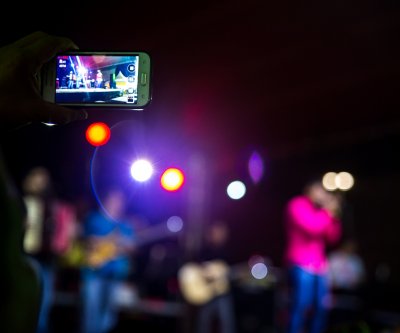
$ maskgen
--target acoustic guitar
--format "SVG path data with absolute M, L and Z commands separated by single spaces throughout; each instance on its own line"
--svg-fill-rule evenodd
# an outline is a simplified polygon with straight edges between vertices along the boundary
M 214 260 L 201 263 L 189 262 L 181 267 L 178 272 L 178 282 L 184 299 L 189 303 L 193 305 L 201 305 L 206 303 L 218 296 L 227 293 L 230 289 L 230 278 L 231 268 L 222 260 Z
M 274 286 L 280 281 L 282 274 L 281 269 L 268 263 L 268 273 L 262 278 L 255 278 L 252 273 L 247 261 L 237 263 L 233 265 L 228 265 L 224 260 L 212 260 L 199 263 L 191 261 L 183 265 L 178 272 L 178 284 L 183 297 L 190 305 L 202 305 L 229 291 L 233 282 L 243 287 L 250 288 L 270 288 Z

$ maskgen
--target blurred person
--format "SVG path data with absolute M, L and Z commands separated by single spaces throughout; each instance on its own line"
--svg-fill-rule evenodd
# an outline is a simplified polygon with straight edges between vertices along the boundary
M 323 332 L 327 324 L 328 298 L 329 294 L 328 275 L 327 246 L 340 240 L 342 232 L 342 227 L 339 219 L 341 210 L 341 201 L 339 196 L 334 193 L 326 191 L 319 180 L 311 180 L 304 188 L 302 194 L 291 199 L 286 206 L 285 215 L 285 222 L 287 241 L 285 252 L 285 261 L 288 271 L 289 295 L 290 306 L 287 333 L 294 333 L 304 332 L 309 323 L 309 333 L 319 333 Z
M 328 255 L 329 269 L 329 283 L 331 288 L 338 290 L 343 290 L 354 291 L 361 287 L 366 278 L 366 270 L 364 262 L 358 251 L 358 243 L 353 239 L 345 239 L 339 246 Z
M 85 264 L 82 270 L 81 292 L 82 298 L 82 333 L 104 333 L 110 331 L 117 326 L 118 310 L 116 296 L 121 283 L 125 282 L 131 273 L 131 258 L 135 245 L 135 232 L 131 223 L 125 216 L 126 200 L 124 192 L 116 188 L 107 189 L 101 206 L 89 213 L 84 222 L 83 230 L 86 247 L 86 257 Z
M 236 325 L 235 321 L 233 296 L 231 290 L 230 267 L 232 263 L 228 250 L 229 232 L 229 228 L 225 221 L 216 221 L 207 226 L 204 232 L 204 241 L 203 246 L 199 253 L 194 260 L 188 262 L 182 266 L 178 273 L 180 288 L 186 301 L 190 304 L 196 306 L 195 325 L 196 333 L 208 333 L 213 332 L 215 323 L 218 327 L 217 331 L 224 333 L 232 333 L 236 332 Z
M 102 88 L 103 82 L 103 75 L 100 69 L 98 69 L 96 75 L 96 88 Z
M 70 71 L 70 72 L 67 77 L 68 79 L 68 89 L 73 89 L 74 87 L 74 80 L 75 76 L 73 72 L 74 71 Z
M 72 241 L 73 234 L 76 223 L 76 214 L 72 205 L 57 197 L 49 170 L 41 166 L 31 168 L 23 180 L 22 189 L 23 197 L 27 211 L 25 222 L 25 230 L 23 242 L 24 250 L 34 261 L 38 265 L 38 269 L 40 273 L 42 289 L 42 298 L 39 319 L 38 332 L 43 333 L 47 332 L 49 327 L 50 312 L 53 304 L 55 281 L 57 277 L 58 260 L 67 250 Z
M 33 33 L 0 48 L 0 132 L 2 140 L 7 139 L 21 127 L 34 122 L 50 122 L 61 125 L 73 121 L 87 118 L 86 111 L 69 109 L 43 100 L 40 94 L 39 76 L 42 65 L 54 57 L 56 53 L 78 48 L 69 38 L 50 35 L 40 31 Z M 15 182 L 7 170 L 6 162 L 0 153 L 0 207 L 3 238 L 0 251 L 4 292 L 2 296 L 0 324 L 3 332 L 36 332 L 38 322 L 42 293 L 39 273 L 30 259 L 23 251 L 23 238 L 26 209 L 23 202 L 22 195 L 18 190 Z
M 329 264 L 328 279 L 331 295 L 331 321 L 336 323 L 341 322 L 347 322 L 359 320 L 362 315 L 363 303 L 362 296 L 364 283 L 366 282 L 366 268 L 363 260 L 358 251 L 358 245 L 355 239 L 349 238 L 342 241 L 340 245 L 328 255 L 328 260 Z

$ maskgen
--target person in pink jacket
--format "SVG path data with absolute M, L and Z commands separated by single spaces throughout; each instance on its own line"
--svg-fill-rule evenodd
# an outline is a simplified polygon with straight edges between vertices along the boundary
M 306 185 L 302 194 L 291 199 L 286 206 L 285 215 L 286 240 L 285 261 L 288 271 L 290 299 L 290 306 L 288 328 L 288 333 L 295 333 L 306 332 L 305 328 L 309 327 L 309 333 L 320 333 L 324 331 L 327 321 L 327 300 L 329 293 L 327 278 L 328 274 L 327 245 L 336 243 L 340 238 L 342 233 L 341 223 L 339 219 L 340 213 L 340 199 L 338 195 L 325 190 L 320 181 L 312 181 Z

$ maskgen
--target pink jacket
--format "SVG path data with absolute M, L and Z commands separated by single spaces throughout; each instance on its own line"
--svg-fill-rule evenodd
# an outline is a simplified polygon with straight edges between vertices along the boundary
M 331 215 L 329 211 L 315 207 L 308 197 L 304 196 L 299 196 L 292 199 L 288 204 L 286 210 L 286 217 L 287 245 L 285 255 L 286 264 L 299 266 L 313 273 L 320 274 L 326 272 L 327 267 L 326 244 L 331 244 L 339 240 L 341 236 L 342 230 L 340 221 Z

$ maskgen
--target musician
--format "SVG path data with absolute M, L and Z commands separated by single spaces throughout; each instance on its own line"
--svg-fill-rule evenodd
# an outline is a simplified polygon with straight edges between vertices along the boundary
M 90 213 L 84 221 L 84 237 L 87 245 L 86 264 L 82 271 L 82 301 L 83 305 L 82 312 L 82 333 L 102 333 L 109 332 L 117 323 L 117 310 L 114 295 L 119 284 L 127 279 L 131 271 L 131 254 L 134 249 L 135 233 L 131 223 L 124 218 L 126 201 L 125 195 L 121 190 L 112 188 L 108 190 L 102 202 L 103 206 Z
M 235 333 L 235 327 L 234 307 L 229 276 L 229 266 L 231 262 L 227 246 L 229 238 L 229 228 L 225 221 L 216 221 L 207 226 L 204 233 L 204 243 L 202 249 L 199 254 L 197 260 L 202 266 L 203 279 L 210 284 L 211 298 L 203 304 L 199 304 L 197 311 L 196 328 L 198 333 L 207 333 L 212 332 L 213 325 L 216 321 L 221 333 Z
M 285 210 L 286 216 L 285 224 L 287 237 L 287 241 L 284 258 L 287 266 L 289 281 L 291 306 L 287 333 L 295 333 L 302 332 L 307 323 L 307 319 L 311 319 L 309 333 L 320 333 L 324 331 L 327 319 L 327 298 L 329 294 L 327 277 L 328 271 L 327 246 L 336 243 L 340 239 L 342 232 L 341 222 L 339 218 L 341 214 L 341 197 L 334 193 L 326 191 L 318 179 L 309 182 L 303 189 L 303 193 L 291 199 L 288 203 Z
M 76 213 L 74 207 L 69 203 L 59 197 L 55 189 L 55 185 L 49 170 L 45 167 L 41 166 L 36 166 L 29 170 L 22 182 L 23 197 L 27 214 L 25 221 L 25 231 L 23 239 L 24 252 L 29 256 L 38 267 L 40 274 L 42 289 L 42 296 L 37 333 L 44 333 L 49 331 L 50 323 L 50 316 L 54 300 L 54 294 L 56 283 L 59 273 L 58 259 L 65 253 L 73 237 L 72 230 L 76 224 Z

